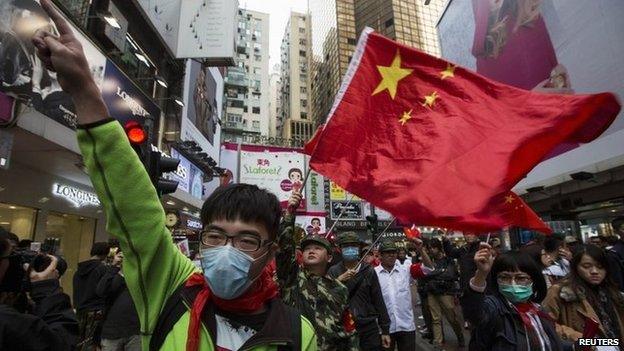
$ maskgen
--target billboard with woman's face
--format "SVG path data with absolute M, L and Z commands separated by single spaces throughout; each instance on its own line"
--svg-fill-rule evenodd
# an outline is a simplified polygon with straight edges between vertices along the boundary
M 624 97 L 624 66 L 620 63 L 624 54 L 624 41 L 620 39 L 624 31 L 624 6 L 621 0 L 450 0 L 438 24 L 441 50 L 444 58 L 495 80 L 524 89 L 545 92 L 569 94 L 595 93 L 609 91 Z M 572 150 L 559 150 L 560 155 L 545 161 L 534 170 L 520 185 L 525 187 L 537 185 L 550 185 L 578 170 L 590 168 L 595 172 L 607 163 L 612 167 L 624 163 L 624 114 L 620 113 L 617 119 L 600 138 L 591 143 Z

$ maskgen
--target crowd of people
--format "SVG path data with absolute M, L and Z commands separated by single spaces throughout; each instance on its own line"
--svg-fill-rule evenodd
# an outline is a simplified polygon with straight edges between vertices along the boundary
M 199 257 L 201 270 L 173 244 L 162 205 L 149 177 L 118 122 L 109 116 L 81 47 L 67 23 L 48 0 L 41 0 L 41 5 L 58 27 L 59 36 L 39 30 L 32 41 L 44 66 L 57 72 L 59 83 L 75 102 L 78 124 L 77 137 L 86 168 L 107 217 L 107 230 L 118 240 L 121 252 L 116 251 L 109 265 L 104 262 L 111 248 L 95 244 L 90 259 L 80 264 L 75 275 L 73 306 L 59 284 L 60 258 L 50 255 L 44 269 L 24 269 L 7 233 L 0 231 L 0 348 L 4 350 L 54 350 L 89 349 L 132 350 L 139 346 L 151 350 L 256 350 L 416 350 L 418 338 L 412 290 L 418 293 L 425 323 L 420 329 L 438 349 L 444 348 L 443 318 L 450 324 L 460 346 L 465 346 L 462 318 L 468 322 L 470 350 L 573 350 L 579 338 L 608 338 L 619 341 L 624 331 L 624 298 L 616 280 L 621 278 L 624 229 L 622 219 L 612 223 L 617 235 L 595 239 L 589 244 L 549 237 L 512 251 L 502 251 L 500 240 L 481 241 L 477 235 L 465 234 L 467 245 L 456 248 L 444 236 L 426 241 L 410 237 L 405 248 L 390 240 L 382 240 L 370 251 L 352 232 L 339 233 L 337 249 L 323 235 L 313 234 L 296 243 L 295 215 L 302 196 L 295 190 L 284 213 L 277 196 L 252 184 L 232 184 L 215 189 L 202 206 Z

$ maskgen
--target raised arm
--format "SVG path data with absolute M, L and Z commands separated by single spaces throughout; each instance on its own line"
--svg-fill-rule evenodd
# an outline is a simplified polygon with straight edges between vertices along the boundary
M 90 177 L 106 215 L 107 231 L 118 238 L 125 256 L 124 273 L 129 290 L 135 302 L 139 316 L 142 334 L 150 334 L 155 325 L 162 306 L 173 291 L 189 277 L 196 268 L 173 244 L 170 233 L 165 226 L 165 214 L 155 190 L 143 165 L 130 145 L 120 124 L 107 116 L 108 112 L 90 73 L 88 65 L 80 44 L 73 35 L 69 26 L 48 0 L 42 0 L 41 4 L 55 22 L 61 36 L 57 38 L 46 32 L 38 32 L 33 40 L 39 55 L 48 68 L 56 70 L 59 82 L 65 91 L 70 94 L 75 103 L 80 126 L 77 133 L 80 148 Z
M 294 219 L 295 221 L 294 209 L 297 208 L 301 199 L 301 195 L 297 194 L 293 194 L 289 200 L 289 207 L 285 214 L 280 227 L 280 232 L 278 238 L 279 249 L 276 255 L 276 264 L 278 281 L 282 292 L 297 283 L 297 278 L 299 267 L 296 258 L 296 244 L 294 238 Z

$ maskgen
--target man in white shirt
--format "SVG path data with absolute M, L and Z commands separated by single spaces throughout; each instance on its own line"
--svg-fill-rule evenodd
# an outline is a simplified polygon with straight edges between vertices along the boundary
M 410 276 L 417 277 L 421 277 L 427 274 L 431 271 L 427 266 L 431 266 L 431 262 L 428 256 L 422 250 L 422 242 L 417 239 L 412 239 L 423 254 L 422 255 L 424 266 L 418 263 L 414 264 L 410 266 L 402 264 L 397 260 L 397 247 L 394 241 L 386 241 L 381 244 L 379 250 L 381 258 L 381 264 L 374 269 L 379 279 L 383 297 L 390 319 L 390 325 L 391 347 L 385 350 L 394 350 L 396 345 L 399 351 L 416 351 L 415 339 L 416 335 L 410 287 Z

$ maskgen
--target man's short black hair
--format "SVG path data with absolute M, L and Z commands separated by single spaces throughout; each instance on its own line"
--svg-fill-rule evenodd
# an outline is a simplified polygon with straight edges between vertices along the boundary
M 493 288 L 493 291 L 498 292 L 498 286 L 497 275 L 504 271 L 508 271 L 513 272 L 518 271 L 523 272 L 529 275 L 533 282 L 533 294 L 530 299 L 531 301 L 539 303 L 545 298 L 547 290 L 546 282 L 542 273 L 542 271 L 534 260 L 528 254 L 517 251 L 512 251 L 499 255 L 494 261 L 491 272 L 491 280 Z
M 260 224 L 264 226 L 272 239 L 276 237 L 279 230 L 279 226 L 281 217 L 281 210 L 280 203 L 277 197 L 270 192 L 255 185 L 238 183 L 240 184 L 231 184 L 219 187 L 207 198 L 202 207 L 201 214 L 201 219 L 204 226 L 216 220 L 223 220 L 232 221 L 239 220 L 244 222 Z
M 315 221 L 315 220 L 319 222 L 320 225 L 321 220 L 320 222 L 320 218 L 315 218 L 317 217 L 311 219 L 311 223 Z
M 95 242 L 92 246 L 90 253 L 91 256 L 106 256 L 109 254 L 110 248 L 109 244 L 106 242 Z

